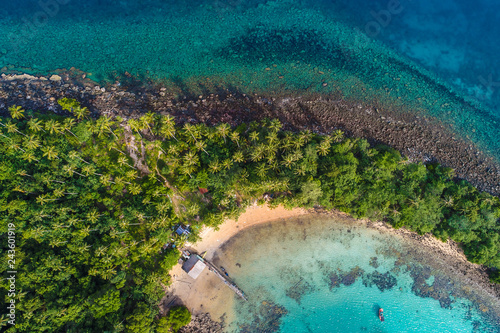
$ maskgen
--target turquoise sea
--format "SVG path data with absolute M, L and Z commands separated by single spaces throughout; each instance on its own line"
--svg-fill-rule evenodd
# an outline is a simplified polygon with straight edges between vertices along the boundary
M 105 85 L 132 76 L 144 82 L 158 82 L 181 94 L 205 94 L 223 87 L 250 94 L 290 96 L 317 94 L 366 103 L 395 111 L 430 115 L 451 126 L 458 134 L 471 139 L 486 152 L 500 161 L 500 71 L 498 57 L 500 53 L 500 2 L 492 0 L 297 0 L 22 0 L 12 1 L 0 0 L 0 73 L 24 72 L 45 75 L 70 71 Z M 395 237 L 356 225 L 335 224 L 317 218 L 264 225 L 242 232 L 226 245 L 219 259 L 237 282 L 250 296 L 249 303 L 237 303 L 235 310 L 237 320 L 229 325 L 229 330 L 247 332 L 500 332 L 497 319 L 499 302 L 450 274 L 444 262 Z M 384 307 L 386 320 L 383 324 L 377 317 L 378 307 Z
M 437 118 L 465 137 L 469 137 L 486 152 L 500 160 L 500 142 L 497 135 L 500 124 L 500 72 L 498 66 L 499 42 L 499 3 L 492 0 L 446 0 L 437 2 L 429 0 L 274 0 L 123 0 L 119 1 L 91 0 L 21 0 L 13 2 L 2 0 L 0 5 L 0 68 L 2 72 L 20 71 L 41 74 L 70 70 L 102 83 L 120 81 L 130 74 L 143 81 L 160 81 L 184 95 L 202 94 L 222 88 L 229 88 L 245 93 L 280 95 L 320 94 L 357 101 L 399 112 L 423 113 Z
M 499 301 L 476 287 L 464 282 L 460 273 L 452 273 L 445 267 L 452 262 L 445 256 L 432 254 L 414 241 L 368 227 L 364 224 L 353 220 L 317 215 L 301 217 L 272 222 L 243 230 L 222 246 L 215 259 L 216 264 L 223 266 L 249 298 L 248 302 L 238 300 L 233 308 L 236 320 L 227 324 L 227 332 L 281 332 L 285 333 L 302 332 L 500 332 Z M 380 322 L 377 312 L 380 307 L 384 308 L 385 322 Z

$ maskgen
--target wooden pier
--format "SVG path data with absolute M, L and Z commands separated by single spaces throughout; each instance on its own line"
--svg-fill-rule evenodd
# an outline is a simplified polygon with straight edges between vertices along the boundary
M 203 261 L 207 266 L 207 268 L 223 281 L 228 287 L 232 290 L 241 298 L 246 301 L 248 301 L 243 291 L 233 282 L 227 277 L 218 270 L 217 267 L 210 262 L 200 257 L 200 260 L 204 260 Z

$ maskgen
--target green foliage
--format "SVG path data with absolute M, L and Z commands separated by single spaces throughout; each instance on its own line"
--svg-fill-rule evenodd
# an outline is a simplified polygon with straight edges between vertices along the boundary
M 496 269 L 498 270 L 493 270 L 489 272 L 489 277 L 491 282 L 494 283 L 499 283 L 500 285 L 500 270 Z
M 233 131 L 226 123 L 213 128 L 200 124 L 177 127 L 172 116 L 161 117 L 151 113 L 127 122 L 120 118 L 84 119 L 89 112 L 72 99 L 61 99 L 59 104 L 79 119 L 25 113 L 12 108 L 13 119 L 1 119 L 0 136 L 0 216 L 2 271 L 6 271 L 8 222 L 16 225 L 16 243 L 17 289 L 24 291 L 16 313 L 16 332 L 56 331 L 89 332 L 117 331 L 144 332 L 160 331 L 190 320 L 185 311 L 155 322 L 159 312 L 158 304 L 170 279 L 168 272 L 176 263 L 180 252 L 163 246 L 172 241 L 178 248 L 186 239 L 172 233 L 178 223 L 190 224 L 193 232 L 189 240 L 194 241 L 203 225 L 215 227 L 229 217 L 237 217 L 255 198 L 263 201 L 265 194 L 270 205 L 336 208 L 357 217 L 385 220 L 397 228 L 404 227 L 421 233 L 431 233 L 443 240 L 450 238 L 461 243 L 469 260 L 492 267 L 500 267 L 500 248 L 499 231 L 500 203 L 498 198 L 479 191 L 465 182 L 452 182 L 453 172 L 448 168 L 405 161 L 397 151 L 383 146 L 371 148 L 366 140 L 345 138 L 340 131 L 331 136 L 320 136 L 307 131 L 296 133 L 282 131 L 278 121 L 242 125 Z M 3 279 L 0 283 L 0 297 L 5 299 L 9 284 Z
M 191 314 L 187 308 L 183 306 L 175 306 L 170 309 L 168 314 L 163 321 L 160 321 L 163 329 L 168 325 L 172 330 L 173 332 L 177 332 L 180 328 L 188 324 L 191 320 Z
M 297 198 L 299 204 L 305 207 L 311 207 L 318 203 L 319 199 L 323 193 L 321 187 L 321 181 L 310 181 L 306 182 L 301 185 L 301 190 L 300 194 L 298 194 Z
M 69 98 L 63 97 L 65 98 L 60 99 L 57 101 L 61 108 L 66 111 L 71 112 L 75 109 L 80 107 L 80 103 L 75 99 Z

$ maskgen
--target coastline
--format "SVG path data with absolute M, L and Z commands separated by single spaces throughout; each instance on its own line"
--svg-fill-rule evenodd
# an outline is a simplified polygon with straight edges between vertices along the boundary
M 229 313 L 234 301 L 231 291 L 214 275 L 205 270 L 197 280 L 190 279 L 178 263 L 170 272 L 174 282 L 168 288 L 167 295 L 162 304 L 166 305 L 172 302 L 185 305 L 195 317 L 204 317 L 207 313 L 212 320 L 220 322 L 230 321 Z M 272 209 L 265 205 L 261 206 L 253 205 L 246 210 L 237 220 L 227 220 L 216 229 L 205 227 L 200 234 L 201 238 L 196 244 L 186 243 L 186 248 L 193 250 L 200 254 L 205 254 L 205 259 L 212 260 L 217 250 L 239 232 L 256 225 L 282 220 L 307 214 L 307 210 L 300 208 L 288 210 L 281 206 Z
M 253 121 L 277 118 L 284 124 L 284 130 L 300 131 L 308 129 L 317 133 L 329 133 L 336 129 L 341 129 L 349 136 L 367 139 L 372 145 L 385 144 L 398 150 L 412 162 L 438 162 L 444 166 L 453 168 L 458 179 L 465 179 L 475 186 L 494 195 L 500 195 L 500 161 L 467 138 L 463 137 L 453 130 L 453 125 L 442 122 L 421 112 L 399 112 L 375 105 L 367 105 L 360 102 L 349 102 L 340 97 L 314 94 L 306 91 L 297 96 L 292 93 L 288 96 L 264 96 L 244 94 L 234 89 L 230 90 L 219 87 L 214 92 L 201 95 L 193 94 L 189 87 L 167 86 L 134 80 L 132 76 L 124 78 L 122 82 L 101 86 L 85 77 L 83 72 L 61 72 L 57 75 L 47 77 L 27 75 L 2 74 L 0 78 L 0 114 L 6 112 L 10 105 L 19 105 L 25 108 L 64 115 L 56 101 L 64 97 L 75 98 L 91 111 L 93 118 L 102 115 L 129 118 L 137 117 L 152 109 L 161 114 L 169 114 L 175 117 L 178 123 L 204 123 L 212 126 L 224 121 L 232 126 Z
M 240 232 L 248 228 L 307 215 L 315 215 L 351 223 L 357 223 L 378 231 L 401 239 L 412 248 L 412 255 L 421 258 L 428 258 L 435 262 L 441 263 L 445 273 L 462 282 L 465 294 L 470 293 L 479 299 L 488 301 L 496 313 L 500 313 L 500 304 L 496 304 L 500 298 L 500 287 L 489 282 L 485 267 L 468 262 L 458 244 L 452 241 L 443 242 L 428 234 L 422 236 L 403 228 L 395 229 L 383 222 L 355 219 L 344 213 L 338 211 L 308 210 L 297 208 L 290 211 L 280 206 L 273 210 L 265 205 L 249 207 L 246 211 L 237 221 L 228 220 L 222 224 L 218 230 L 206 228 L 202 233 L 202 239 L 195 244 L 188 244 L 188 248 L 196 249 L 200 254 L 206 251 L 206 258 L 211 260 L 222 247 Z M 201 278 L 192 281 L 181 269 L 179 264 L 170 272 L 174 277 L 174 281 L 168 290 L 167 295 L 163 303 L 165 305 L 172 301 L 176 304 L 184 304 L 192 311 L 194 318 L 198 318 L 185 332 L 207 329 L 232 320 L 231 313 L 235 298 L 223 283 L 206 270 Z

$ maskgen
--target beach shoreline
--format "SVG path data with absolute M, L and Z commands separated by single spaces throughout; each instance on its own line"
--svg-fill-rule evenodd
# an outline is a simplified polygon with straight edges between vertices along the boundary
M 181 265 L 177 264 L 170 272 L 173 281 L 162 304 L 184 304 L 196 318 L 207 314 L 215 321 L 221 322 L 233 320 L 229 315 L 234 301 L 232 291 L 228 288 L 213 274 L 206 269 L 198 279 L 193 280 L 183 271 Z M 200 240 L 195 243 L 186 243 L 185 248 L 204 256 L 208 260 L 212 260 L 218 249 L 241 231 L 251 227 L 275 221 L 282 221 L 286 219 L 308 214 L 307 210 L 300 208 L 288 210 L 281 206 L 272 209 L 266 205 L 254 205 L 247 208 L 245 212 L 236 220 L 227 220 L 216 229 L 204 227 L 200 234 Z
M 308 210 L 297 208 L 288 211 L 280 205 L 273 210 L 266 205 L 260 206 L 250 206 L 237 220 L 228 220 L 223 223 L 218 230 L 206 227 L 202 232 L 202 237 L 200 241 L 194 244 L 187 244 L 187 248 L 204 255 L 206 259 L 212 260 L 223 246 L 240 232 L 249 228 L 303 216 L 316 215 L 352 223 L 358 223 L 386 234 L 401 238 L 408 244 L 413 244 L 415 256 L 429 256 L 445 265 L 445 273 L 458 279 L 476 291 L 481 293 L 481 297 L 496 300 L 500 299 L 500 287 L 489 282 L 485 267 L 468 262 L 458 244 L 452 241 L 443 242 L 430 235 L 419 235 L 403 228 L 395 229 L 382 221 L 358 220 L 340 211 Z M 226 286 L 211 273 L 207 270 L 196 280 L 191 280 L 178 264 L 171 272 L 175 280 L 169 288 L 164 304 L 175 300 L 176 304 L 183 304 L 189 308 L 195 318 L 204 317 L 204 321 L 196 320 L 199 330 L 206 329 L 199 323 L 203 322 L 207 325 L 216 325 L 230 322 L 234 319 L 231 315 L 231 310 L 237 300 Z M 206 320 L 208 316 L 212 321 Z M 500 311 L 499 307 L 494 311 Z

